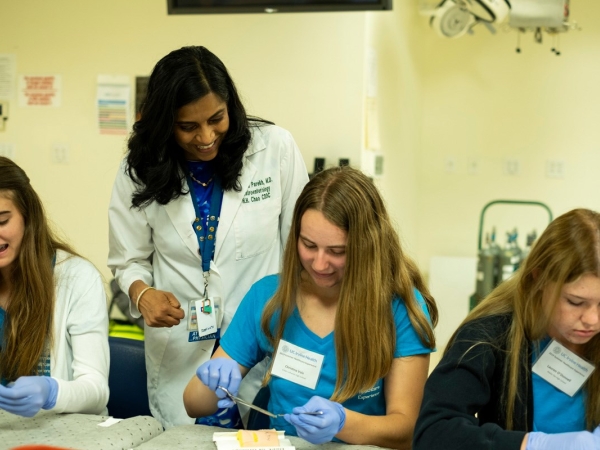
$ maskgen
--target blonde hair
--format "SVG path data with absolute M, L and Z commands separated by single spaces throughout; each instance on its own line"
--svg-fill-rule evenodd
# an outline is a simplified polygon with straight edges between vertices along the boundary
M 553 312 L 557 305 L 563 285 L 575 281 L 582 276 L 588 274 L 600 277 L 600 214 L 586 209 L 575 209 L 555 219 L 547 228 L 535 244 L 522 266 L 512 278 L 502 283 L 471 312 L 460 326 L 481 318 L 504 314 L 512 314 L 512 323 L 506 333 L 507 363 L 504 369 L 504 390 L 502 394 L 501 402 L 505 407 L 506 424 L 509 431 L 513 427 L 515 402 L 519 394 L 518 390 L 520 365 L 528 363 L 521 353 L 530 341 L 537 341 L 546 336 L 552 316 L 549 311 Z M 600 370 L 596 370 L 590 377 L 585 385 L 587 395 L 586 404 L 586 426 L 590 431 L 600 424 Z M 600 364 L 600 335 L 595 335 L 586 346 L 584 356 L 597 366 Z M 548 304 L 544 304 L 543 297 L 544 288 L 554 282 L 554 288 Z M 451 344 L 456 337 L 456 332 L 450 340 Z
M 0 195 L 12 201 L 23 217 L 24 223 L 24 233 L 19 252 L 10 269 L 11 287 L 4 325 L 3 345 L 0 354 L 0 376 L 8 381 L 14 381 L 20 376 L 38 374 L 38 363 L 48 345 L 52 343 L 52 328 L 55 297 L 55 287 L 52 262 L 57 249 L 76 254 L 67 244 L 57 239 L 48 224 L 43 206 L 24 171 L 8 158 L 0 157 Z
M 279 288 L 263 310 L 261 328 L 274 349 L 282 337 L 285 322 L 294 310 L 297 290 L 300 285 L 302 267 L 298 255 L 298 242 L 301 220 L 305 212 L 310 209 L 321 212 L 328 221 L 347 232 L 346 261 L 335 323 L 335 347 L 337 358 L 337 380 L 332 400 L 342 402 L 371 387 L 389 372 L 394 356 L 396 337 L 392 306 L 394 296 L 401 297 L 407 309 L 409 318 L 424 345 L 430 348 L 435 348 L 435 339 L 432 326 L 416 300 L 413 288 L 418 289 L 424 297 L 433 325 L 437 324 L 437 307 L 413 261 L 404 255 L 399 240 L 388 215 L 382 198 L 373 183 L 359 171 L 346 166 L 326 170 L 316 175 L 306 186 L 297 200 L 285 252 Z M 273 332 L 270 327 L 275 314 L 279 316 Z M 270 370 L 265 377 L 265 384 L 270 378 Z

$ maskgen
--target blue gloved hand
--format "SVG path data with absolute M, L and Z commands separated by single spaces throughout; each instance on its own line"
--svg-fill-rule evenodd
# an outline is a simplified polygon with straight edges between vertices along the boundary
M 593 433 L 588 431 L 570 432 L 551 434 L 540 432 L 530 432 L 528 435 L 526 450 L 600 450 L 600 427 L 597 427 Z
M 221 386 L 227 389 L 232 395 L 237 396 L 242 377 L 237 362 L 229 358 L 216 358 L 208 361 L 199 366 L 196 373 L 201 382 L 213 390 L 220 399 L 216 405 L 220 408 L 229 408 L 234 405 L 233 401 L 229 399 L 224 391 L 216 387 Z
M 0 408 L 14 414 L 26 417 L 33 417 L 41 409 L 51 409 L 55 406 L 58 392 L 58 384 L 56 380 L 50 377 L 44 376 L 22 376 L 16 380 L 16 382 L 9 387 L 0 386 Z
M 285 414 L 284 419 L 295 427 L 297 432 L 298 436 L 313 444 L 320 444 L 331 441 L 335 435 L 339 433 L 344 426 L 346 417 L 346 413 L 344 407 L 340 404 L 318 396 L 313 396 L 304 406 L 293 408 L 293 414 Z M 317 411 L 322 411 L 323 415 L 312 415 L 300 414 L 303 412 L 314 412 Z

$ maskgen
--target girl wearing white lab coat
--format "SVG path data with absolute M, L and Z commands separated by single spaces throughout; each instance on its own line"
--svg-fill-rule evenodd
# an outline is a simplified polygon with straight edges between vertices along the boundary
M 129 151 L 116 177 L 109 209 L 110 241 L 109 265 L 123 291 L 130 294 L 132 315 L 144 316 L 149 397 L 152 414 L 167 427 L 192 423 L 183 406 L 182 392 L 198 365 L 210 358 L 217 338 L 225 332 L 243 296 L 253 283 L 266 275 L 278 272 L 282 250 L 288 234 L 295 201 L 308 179 L 304 162 L 290 133 L 264 120 L 248 117 L 226 68 L 218 58 L 203 47 L 185 47 L 170 53 L 158 62 L 150 77 L 147 95 L 129 141 Z
M 8 158 L 0 157 L 0 410 L 25 417 L 31 417 L 45 410 L 60 413 L 105 414 L 109 393 L 108 379 L 109 371 L 108 320 L 105 292 L 101 275 L 91 263 L 78 256 L 72 248 L 56 236 L 48 222 L 42 203 L 25 172 Z

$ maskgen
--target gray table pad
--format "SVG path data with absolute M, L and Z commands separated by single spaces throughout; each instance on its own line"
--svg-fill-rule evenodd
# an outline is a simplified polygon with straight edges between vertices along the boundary
M 181 450 L 216 450 L 216 447 L 212 440 L 213 432 L 229 431 L 223 428 L 198 425 L 183 425 L 168 429 L 158 436 L 153 439 L 142 444 L 134 448 L 137 450 L 163 450 L 171 448 Z M 292 436 L 286 436 L 298 450 L 307 450 L 311 449 L 328 450 L 380 449 L 382 447 L 371 446 L 351 445 L 335 443 L 329 443 L 318 445 L 313 445 L 298 437 Z
M 98 425 L 106 420 L 108 416 L 77 414 L 39 414 L 33 418 L 24 418 L 0 410 L 0 450 L 8 449 L 27 444 L 42 444 L 84 450 L 108 449 L 115 450 L 125 450 L 130 449 L 146 442 L 162 433 L 163 429 L 160 423 L 152 417 L 140 416 L 123 420 L 108 427 L 102 427 Z

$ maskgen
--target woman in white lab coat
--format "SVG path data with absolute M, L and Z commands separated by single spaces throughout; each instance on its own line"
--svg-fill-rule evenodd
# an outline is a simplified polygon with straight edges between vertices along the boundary
M 222 62 L 204 47 L 184 47 L 169 54 L 159 61 L 151 74 L 145 101 L 128 143 L 129 150 L 117 175 L 109 208 L 110 250 L 108 263 L 122 290 L 130 295 L 132 314 L 144 316 L 149 397 L 152 414 L 166 427 L 191 423 L 182 403 L 182 392 L 198 365 L 210 358 L 217 340 L 226 330 L 243 296 L 253 283 L 266 275 L 278 272 L 282 250 L 288 234 L 295 201 L 308 179 L 303 159 L 290 133 L 266 121 L 247 116 L 232 80 Z

